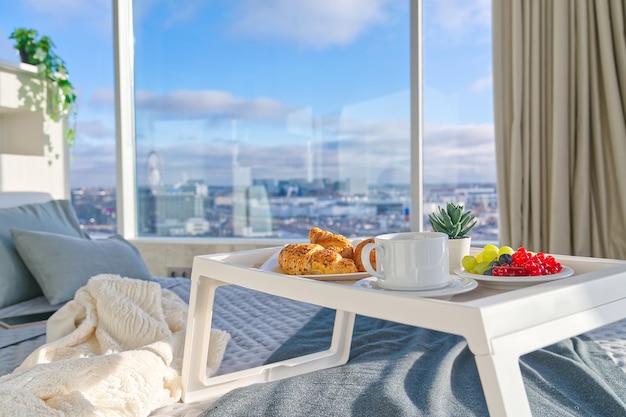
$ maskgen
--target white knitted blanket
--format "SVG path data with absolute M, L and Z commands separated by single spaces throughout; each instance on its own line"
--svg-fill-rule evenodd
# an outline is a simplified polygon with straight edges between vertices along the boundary
M 180 399 L 181 391 L 180 375 L 187 313 L 187 306 L 178 296 L 154 282 L 125 278 L 115 275 L 97 275 L 75 293 L 75 297 L 49 319 L 47 331 L 47 343 L 36 350 L 11 374 L 0 377 L 0 416 L 147 416 L 154 409 L 174 403 Z M 230 335 L 224 331 L 212 330 L 207 374 L 213 374 L 219 367 Z

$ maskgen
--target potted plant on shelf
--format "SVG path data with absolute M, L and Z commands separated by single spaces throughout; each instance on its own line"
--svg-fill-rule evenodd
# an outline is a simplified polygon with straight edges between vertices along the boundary
M 68 146 L 72 146 L 75 140 L 76 96 L 74 87 L 70 81 L 65 61 L 55 52 L 55 45 L 49 37 L 45 36 L 38 37 L 38 32 L 32 29 L 16 28 L 8 38 L 15 40 L 14 48 L 18 50 L 21 62 L 37 66 L 37 74 L 43 82 L 46 94 L 35 94 L 31 92 L 29 96 L 37 107 L 42 109 L 49 118 L 54 121 L 66 120 L 66 124 L 64 132 L 64 137 Z
M 471 243 L 471 237 L 467 234 L 476 226 L 477 221 L 474 215 L 469 210 L 465 212 L 463 204 L 456 204 L 452 202 L 448 202 L 445 209 L 441 206 L 437 206 L 437 212 L 428 215 L 429 221 L 434 231 L 444 233 L 448 235 L 449 259 L 450 271 L 451 273 L 456 269 L 461 267 L 461 261 L 464 256 L 469 255 Z

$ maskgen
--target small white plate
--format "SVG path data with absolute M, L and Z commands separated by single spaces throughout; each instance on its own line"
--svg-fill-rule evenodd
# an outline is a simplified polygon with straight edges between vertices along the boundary
M 477 280 L 481 286 L 487 287 L 493 289 L 508 290 L 520 288 L 565 278 L 573 275 L 575 271 L 571 268 L 566 266 L 562 266 L 562 271 L 556 274 L 536 276 L 524 276 L 504 277 L 474 274 L 473 274 L 459 268 L 454 271 L 457 275 Z
M 390 290 L 380 287 L 377 282 L 377 278 L 373 278 L 373 277 L 362 279 L 355 283 L 356 287 L 381 291 L 386 291 L 414 295 L 419 297 L 440 298 L 448 299 L 455 295 L 471 291 L 477 287 L 477 283 L 474 279 L 458 276 L 451 275 L 447 285 L 440 288 L 429 290 L 412 291 L 404 290 Z
M 311 275 L 289 275 L 294 276 L 308 278 L 325 281 L 355 281 L 362 278 L 371 276 L 371 274 L 364 272 L 359 272 L 355 273 L 335 274 Z M 264 271 L 285 274 L 278 262 L 278 256 L 282 248 L 275 252 L 272 256 L 261 265 L 259 269 Z

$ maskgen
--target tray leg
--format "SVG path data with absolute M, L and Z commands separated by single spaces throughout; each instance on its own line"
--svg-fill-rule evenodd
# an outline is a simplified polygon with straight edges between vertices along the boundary
M 210 377 L 206 377 L 206 370 L 212 314 L 216 289 L 225 283 L 195 273 L 192 277 L 188 320 L 182 371 L 182 402 L 191 402 L 218 398 L 233 389 L 255 383 L 272 381 L 345 364 L 349 357 L 355 317 L 355 313 L 336 310 L 333 332 L 330 346 L 327 350 L 227 374 Z
M 475 358 L 482 386 L 490 416 L 505 416 L 528 417 L 532 417 L 519 365 L 518 356 L 512 355 L 477 355 Z
M 350 352 L 353 331 L 355 318 L 355 314 L 340 310 L 336 310 L 333 334 L 329 351 L 331 352 L 335 352 L 335 359 L 338 364 L 344 364 L 348 361 Z
M 206 375 L 211 327 L 215 292 L 218 287 L 224 284 L 219 281 L 204 279 L 193 275 L 188 314 L 181 376 L 183 385 L 182 396 L 182 402 L 186 401 L 185 396 L 187 392 L 191 392 L 203 388 Z

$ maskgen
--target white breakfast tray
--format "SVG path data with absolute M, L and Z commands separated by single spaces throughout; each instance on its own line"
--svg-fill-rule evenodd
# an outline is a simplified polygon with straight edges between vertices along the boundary
M 519 356 L 626 317 L 626 261 L 578 257 L 558 256 L 557 260 L 571 267 L 576 272 L 570 277 L 510 291 L 502 291 L 481 287 L 445 300 L 419 297 L 403 291 L 383 291 L 286 275 L 258 269 L 278 248 L 256 250 L 195 257 L 192 272 L 192 283 L 182 372 L 183 402 L 190 402 L 216 398 L 235 388 L 261 382 L 280 379 L 343 364 L 348 360 L 355 314 L 359 314 L 464 336 L 475 358 L 490 416 L 531 416 L 518 361 Z M 213 303 L 216 287 L 233 284 L 291 299 L 337 310 L 331 346 L 329 350 L 228 374 L 207 378 L 206 368 Z

